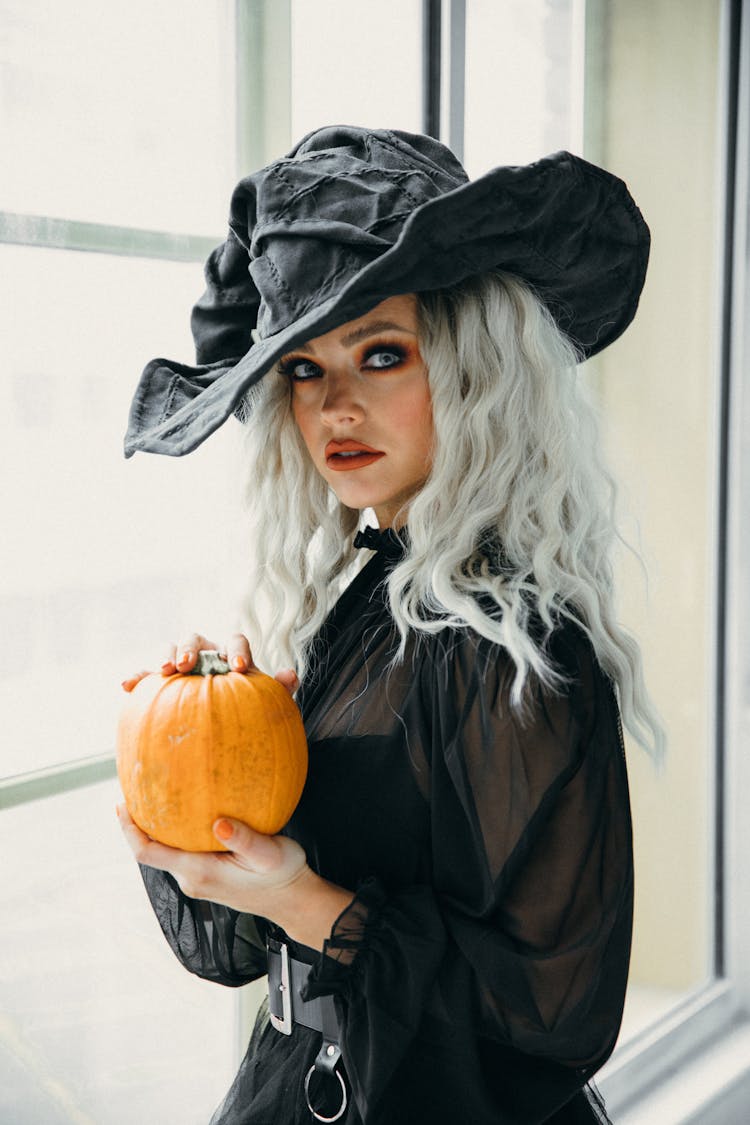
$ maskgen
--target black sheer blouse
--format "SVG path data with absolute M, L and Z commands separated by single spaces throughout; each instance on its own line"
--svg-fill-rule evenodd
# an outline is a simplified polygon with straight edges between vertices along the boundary
M 506 651 L 465 628 L 414 639 L 403 664 L 388 672 L 395 641 L 382 583 L 402 547 L 392 532 L 375 538 L 378 549 L 340 599 L 320 633 L 313 670 L 298 693 L 310 749 L 309 777 L 300 804 L 285 831 L 305 848 L 311 868 L 357 895 L 337 921 L 323 954 L 297 947 L 296 953 L 312 963 L 306 997 L 332 993 L 339 1014 L 346 1076 L 354 1094 L 343 1125 L 523 1125 L 607 1121 L 585 1084 L 611 1053 L 619 1029 L 627 977 L 631 935 L 633 877 L 628 789 L 619 718 L 613 691 L 582 632 L 566 624 L 550 640 L 553 659 L 569 680 L 563 695 L 536 688 L 523 719 L 508 704 L 512 670 Z M 170 875 L 143 867 L 144 882 L 168 942 L 188 970 L 225 985 L 239 985 L 265 974 L 264 943 L 270 924 L 226 908 L 185 898 Z M 214 1125 L 291 1125 L 311 1122 L 303 1094 L 303 1080 L 320 1046 L 320 1034 L 299 1026 L 287 1037 L 270 1026 L 264 1006 L 233 1086 L 212 1120 Z

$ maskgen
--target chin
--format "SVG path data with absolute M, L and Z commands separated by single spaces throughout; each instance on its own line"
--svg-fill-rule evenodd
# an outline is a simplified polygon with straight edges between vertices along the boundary
M 335 490 L 334 491 L 338 500 L 342 505 L 351 509 L 361 511 L 367 508 L 373 508 L 380 507 L 383 502 L 377 498 L 352 491 L 343 490 L 339 491 Z

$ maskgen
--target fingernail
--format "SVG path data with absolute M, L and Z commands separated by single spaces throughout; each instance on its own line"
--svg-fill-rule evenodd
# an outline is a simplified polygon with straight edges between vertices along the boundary
M 161 666 L 162 673 L 167 674 L 169 669 L 174 668 L 174 663 L 171 661 L 165 661 Z
M 246 664 L 245 658 L 239 654 L 233 658 L 232 665 L 234 669 L 240 671 L 244 669 Z
M 214 824 L 213 831 L 218 838 L 222 840 L 227 840 L 232 837 L 234 830 L 232 825 L 226 818 L 221 818 Z

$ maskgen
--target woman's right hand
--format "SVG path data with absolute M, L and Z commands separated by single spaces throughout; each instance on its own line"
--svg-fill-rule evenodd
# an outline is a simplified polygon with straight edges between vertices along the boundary
M 232 670 L 243 673 L 251 670 L 254 666 L 249 642 L 245 634 L 235 633 L 223 648 L 199 634 L 193 634 L 178 645 L 171 644 L 168 648 L 160 668 L 162 675 L 167 676 L 177 673 L 187 674 L 195 667 L 198 652 L 203 650 L 218 651 L 226 660 Z M 298 685 L 298 679 L 293 669 L 285 669 L 276 673 L 275 677 L 292 695 Z M 122 681 L 123 690 L 130 692 L 140 680 L 152 673 L 146 669 L 138 672 Z

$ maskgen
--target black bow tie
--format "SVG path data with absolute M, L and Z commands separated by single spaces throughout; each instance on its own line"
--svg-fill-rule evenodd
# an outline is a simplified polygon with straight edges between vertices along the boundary
M 380 529 L 368 526 L 362 530 L 358 531 L 353 542 L 354 548 L 363 548 L 379 552 L 394 557 L 402 556 L 406 548 L 406 531 L 402 529 L 402 537 L 391 528 Z

